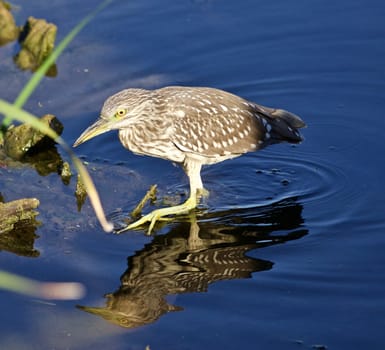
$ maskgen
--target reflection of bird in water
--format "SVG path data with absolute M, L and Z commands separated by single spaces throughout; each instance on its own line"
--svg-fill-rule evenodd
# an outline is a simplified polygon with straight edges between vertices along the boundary
M 297 228 L 302 223 L 301 214 L 302 207 L 297 204 L 282 202 L 271 207 L 260 209 L 259 228 L 257 221 L 250 223 L 248 219 L 250 212 L 245 212 L 245 218 L 242 223 L 242 213 L 237 213 L 237 225 L 232 224 L 222 225 L 214 222 L 200 223 L 200 228 L 193 217 L 189 228 L 187 223 L 182 223 L 166 235 L 157 236 L 140 251 L 128 259 L 128 268 L 121 278 L 121 286 L 117 291 L 106 295 L 107 302 L 105 307 L 92 307 L 78 306 L 83 310 L 98 315 L 111 322 L 124 327 L 132 328 L 151 323 L 167 312 L 183 310 L 179 306 L 169 305 L 165 296 L 191 292 L 205 292 L 210 284 L 216 281 L 245 278 L 250 278 L 252 273 L 271 269 L 273 262 L 254 258 L 244 255 L 251 250 L 299 238 L 306 234 L 306 230 Z M 269 229 L 264 222 L 266 218 L 275 219 Z M 276 231 L 272 236 L 272 227 Z M 283 229 L 283 234 L 276 234 Z
M 274 143 L 284 142 L 297 143 L 303 140 L 298 130 L 306 125 L 298 116 L 284 110 L 265 107 L 218 89 L 198 87 L 166 87 L 158 90 L 130 89 L 124 90 L 108 98 L 103 105 L 100 118 L 92 125 L 84 131 L 74 144 L 76 146 L 98 135 L 113 129 L 118 129 L 121 143 L 134 153 L 162 158 L 181 164 L 189 178 L 190 184 L 190 196 L 185 203 L 171 207 L 154 210 L 137 221 L 128 225 L 125 229 L 135 228 L 150 221 L 150 232 L 156 221 L 171 214 L 180 214 L 188 212 L 196 207 L 200 195 L 206 192 L 203 187 L 200 174 L 202 165 L 214 164 L 229 159 L 237 157 L 247 152 L 255 151 Z

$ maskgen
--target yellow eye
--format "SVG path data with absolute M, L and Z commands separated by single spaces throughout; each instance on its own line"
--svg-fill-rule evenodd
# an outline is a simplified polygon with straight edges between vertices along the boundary
M 116 119 L 117 118 L 120 118 L 124 116 L 126 113 L 126 109 L 122 108 L 118 108 L 115 114 Z

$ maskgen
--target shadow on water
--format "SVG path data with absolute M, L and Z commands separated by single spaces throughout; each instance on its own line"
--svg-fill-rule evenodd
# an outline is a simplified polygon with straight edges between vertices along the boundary
M 17 222 L 14 226 L 13 230 L 5 233 L 0 234 L 0 251 L 7 251 L 15 254 L 20 256 L 29 257 L 40 257 L 40 252 L 34 247 L 35 241 L 39 236 L 36 234 L 36 230 L 40 223 L 34 219 L 29 220 L 24 220 Z
M 206 292 L 210 284 L 222 280 L 250 278 L 252 273 L 272 269 L 273 262 L 245 255 L 252 250 L 298 239 L 307 234 L 308 230 L 302 227 L 302 205 L 298 204 L 295 198 L 289 198 L 265 207 L 241 209 L 205 214 L 197 220 L 196 214 L 191 215 L 188 221 L 178 223 L 165 235 L 154 236 L 153 240 L 133 256 L 128 257 L 128 268 L 120 278 L 121 286 L 115 291 L 105 295 L 106 302 L 104 307 L 77 306 L 82 310 L 97 315 L 114 324 L 129 328 L 137 327 L 152 323 L 168 312 L 184 310 L 179 306 L 172 305 L 166 300 L 167 296 L 195 292 Z

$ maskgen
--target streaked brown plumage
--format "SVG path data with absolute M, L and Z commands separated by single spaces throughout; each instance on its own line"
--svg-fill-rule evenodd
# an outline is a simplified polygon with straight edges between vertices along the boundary
M 162 158 L 181 164 L 189 177 L 190 183 L 190 198 L 184 203 L 174 207 L 158 209 L 129 225 L 126 229 L 137 227 L 148 221 L 152 222 L 149 231 L 159 218 L 173 214 L 185 213 L 197 206 L 197 196 L 203 189 L 200 173 L 202 165 L 212 164 L 236 157 L 248 152 L 258 150 L 271 144 L 282 142 L 299 143 L 302 139 L 298 129 L 304 127 L 305 123 L 297 116 L 284 110 L 265 107 L 219 89 L 200 87 L 188 87 L 172 86 L 155 90 L 133 89 L 126 89 L 108 98 L 103 105 L 100 118 L 82 133 L 73 146 L 78 145 L 93 137 L 110 130 L 118 129 L 121 143 L 134 153 Z

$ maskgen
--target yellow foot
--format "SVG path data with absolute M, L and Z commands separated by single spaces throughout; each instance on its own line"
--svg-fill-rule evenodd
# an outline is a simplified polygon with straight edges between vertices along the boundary
M 133 229 L 139 227 L 148 222 L 150 223 L 147 233 L 150 234 L 153 229 L 156 222 L 162 220 L 172 220 L 166 216 L 172 215 L 176 215 L 183 214 L 187 213 L 193 209 L 197 206 L 197 200 L 195 195 L 190 197 L 187 201 L 179 205 L 155 210 L 144 216 L 138 220 L 130 224 L 126 227 L 115 232 L 118 234 L 128 230 Z

